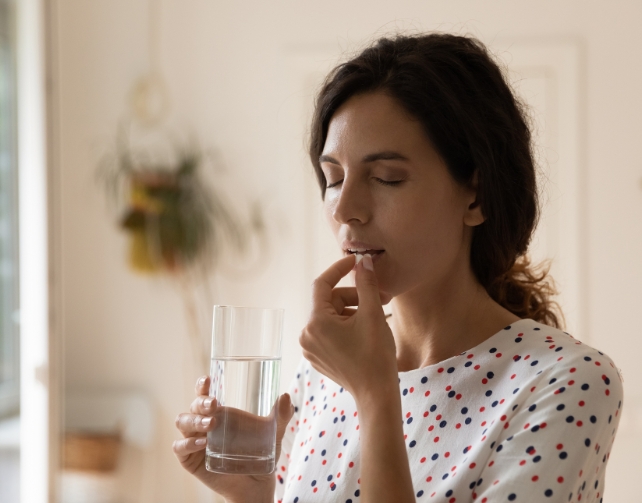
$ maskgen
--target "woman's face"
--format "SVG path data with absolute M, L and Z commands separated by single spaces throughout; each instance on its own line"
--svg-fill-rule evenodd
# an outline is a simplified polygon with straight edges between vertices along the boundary
M 320 162 L 327 184 L 324 206 L 325 215 L 344 254 L 360 250 L 372 253 L 381 292 L 394 297 L 418 288 L 432 290 L 439 287 L 463 267 L 469 270 L 472 227 L 484 221 L 479 205 L 475 203 L 475 190 L 455 182 L 419 122 L 411 116 L 392 98 L 381 92 L 352 96 L 332 117 Z

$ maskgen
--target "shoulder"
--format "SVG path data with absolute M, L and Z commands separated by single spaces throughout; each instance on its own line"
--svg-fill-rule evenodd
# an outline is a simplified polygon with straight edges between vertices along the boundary
M 512 360 L 526 364 L 528 360 L 533 367 L 543 384 L 557 394 L 566 393 L 578 394 L 595 399 L 614 401 L 620 408 L 623 393 L 622 382 L 619 370 L 611 358 L 603 352 L 592 347 L 565 331 L 530 320 L 521 320 L 516 326 L 515 340 L 521 335 L 522 342 L 513 342 Z M 505 343 L 511 344 L 510 340 Z
M 620 381 L 619 371 L 612 359 L 603 352 L 591 346 L 565 331 L 530 320 L 523 320 L 528 322 L 526 326 L 530 327 L 534 333 L 539 333 L 539 341 L 534 347 L 539 353 L 552 352 L 556 355 L 552 364 L 556 368 L 562 368 L 569 369 L 573 367 L 584 372 L 599 374 L 605 371 L 616 374 Z

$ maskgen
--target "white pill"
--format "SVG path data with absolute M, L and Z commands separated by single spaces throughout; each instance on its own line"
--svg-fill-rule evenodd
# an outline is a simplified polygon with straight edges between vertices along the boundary
M 362 254 L 357 253 L 356 256 L 356 261 L 355 265 L 359 263 L 362 260 L 363 256 Z

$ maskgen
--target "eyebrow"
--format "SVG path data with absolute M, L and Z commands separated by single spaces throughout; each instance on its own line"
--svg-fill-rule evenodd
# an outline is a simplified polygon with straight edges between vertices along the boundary
M 366 155 L 362 159 L 362 163 L 368 163 L 383 160 L 393 160 L 408 161 L 409 159 L 401 154 L 397 152 L 391 151 L 384 151 Z M 339 165 L 341 164 L 338 161 L 332 157 L 327 155 L 321 155 L 319 158 L 319 163 L 327 162 Z

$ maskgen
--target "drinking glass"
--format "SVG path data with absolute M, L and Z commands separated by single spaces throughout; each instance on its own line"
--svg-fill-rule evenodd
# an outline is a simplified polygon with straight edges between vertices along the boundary
M 262 474 L 273 473 L 275 466 L 276 419 L 275 403 L 278 396 L 281 358 L 281 340 L 284 310 L 280 309 L 226 306 L 214 305 L 209 396 L 216 398 L 217 406 L 214 416 L 216 423 L 214 430 L 208 433 L 206 453 L 206 468 L 213 472 L 235 474 Z

